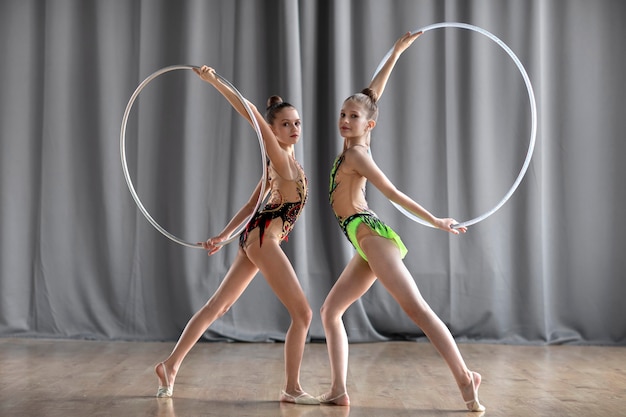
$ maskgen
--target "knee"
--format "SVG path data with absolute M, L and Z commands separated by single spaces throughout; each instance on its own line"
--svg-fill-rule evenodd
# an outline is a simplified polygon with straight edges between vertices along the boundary
M 308 304 L 299 309 L 297 314 L 293 316 L 292 320 L 296 323 L 308 329 L 311 323 L 313 314 L 311 309 Z
M 320 310 L 320 314 L 323 326 L 327 327 L 341 317 L 342 312 L 338 311 L 325 303 L 324 303 Z
M 312 321 L 312 311 L 306 299 L 304 302 L 294 302 L 286 304 L 285 305 L 289 313 L 291 320 L 293 326 L 300 328 L 308 329 Z

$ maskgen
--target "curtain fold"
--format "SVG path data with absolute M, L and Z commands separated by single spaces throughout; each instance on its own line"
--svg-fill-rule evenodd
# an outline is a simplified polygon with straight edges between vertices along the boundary
M 400 213 L 374 187 L 367 190 L 371 208 L 401 235 L 410 252 L 405 261 L 426 300 L 459 340 L 480 342 L 625 344 L 626 340 L 626 306 L 620 299 L 626 290 L 622 213 L 626 212 L 624 117 L 626 58 L 622 45 L 626 3 L 616 0 L 525 1 L 303 0 L 112 0 L 1 0 L 0 5 L 0 287 L 0 336 L 141 340 L 176 340 L 190 316 L 214 293 L 238 250 L 235 242 L 209 258 L 204 251 L 182 247 L 158 233 L 141 214 L 130 195 L 121 167 L 119 140 L 121 120 L 130 95 L 143 79 L 158 69 L 174 64 L 211 65 L 261 110 L 270 95 L 277 94 L 300 109 L 304 132 L 295 152 L 309 178 L 310 194 L 306 210 L 284 246 L 315 312 L 309 340 L 325 339 L 318 312 L 324 298 L 354 252 L 337 225 L 328 203 L 328 175 L 341 144 L 336 121 L 343 98 L 367 85 L 383 56 L 402 33 L 442 21 L 470 23 L 493 33 L 515 52 L 531 77 L 538 106 L 538 133 L 533 158 L 523 181 L 505 206 L 460 237 L 415 224 Z M 468 220 L 485 213 L 505 195 L 521 168 L 530 140 L 530 109 L 525 84 L 511 59 L 493 42 L 480 34 L 455 27 L 426 32 L 400 57 L 380 103 L 380 116 L 372 138 L 373 157 L 397 186 L 436 215 Z M 138 97 L 127 125 L 127 163 L 136 190 L 149 212 L 168 231 L 188 241 L 200 241 L 217 234 L 249 196 L 262 173 L 257 136 L 212 88 L 186 69 L 159 76 Z M 259 275 L 236 304 L 205 333 L 205 340 L 281 341 L 289 324 L 288 313 Z M 361 342 L 425 337 L 378 282 L 343 317 L 351 342 Z

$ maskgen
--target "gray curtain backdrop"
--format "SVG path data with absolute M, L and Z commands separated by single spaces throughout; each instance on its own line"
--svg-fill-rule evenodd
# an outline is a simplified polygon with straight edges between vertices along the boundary
M 532 80 L 538 107 L 537 145 L 528 172 L 516 192 L 502 208 L 459 238 L 415 223 L 401 214 L 373 188 L 367 191 L 372 208 L 401 235 L 410 251 L 405 260 L 424 296 L 459 341 L 518 343 L 626 343 L 625 267 L 626 197 L 625 130 L 626 2 L 619 0 L 319 0 L 47 0 L 0 0 L 0 336 L 140 340 L 175 340 L 190 317 L 217 288 L 238 249 L 235 242 L 213 256 L 172 242 L 150 225 L 134 203 L 122 173 L 119 142 L 121 121 L 128 99 L 141 81 L 158 69 L 175 64 L 211 65 L 261 109 L 270 94 L 278 94 L 299 108 L 305 130 L 296 152 L 308 175 L 311 199 L 285 247 L 315 313 L 310 340 L 324 340 L 318 308 L 353 251 L 339 230 L 327 201 L 329 169 L 342 144 L 336 121 L 343 98 L 367 85 L 383 56 L 402 33 L 438 22 L 463 22 L 482 27 L 500 38 L 517 54 Z M 511 187 L 522 166 L 530 138 L 529 102 L 524 83 L 511 58 L 482 34 L 452 28 L 429 31 L 402 56 L 380 102 L 381 115 L 373 135 L 371 152 L 395 184 L 437 215 L 469 220 L 493 208 Z M 149 84 L 136 101 L 127 128 L 127 160 L 132 180 L 146 208 L 165 229 L 189 242 L 201 241 L 216 234 L 248 198 L 262 171 L 257 136 L 213 89 L 187 70 L 170 71 Z M 206 340 L 282 341 L 290 318 L 260 275 L 233 308 L 207 331 Z M 422 334 L 378 283 L 345 314 L 346 325 L 352 342 L 423 338 Z

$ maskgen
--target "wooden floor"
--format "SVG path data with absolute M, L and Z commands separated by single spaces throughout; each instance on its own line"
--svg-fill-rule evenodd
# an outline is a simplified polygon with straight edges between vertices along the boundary
M 488 409 L 485 413 L 467 413 L 448 368 L 429 343 L 393 342 L 351 345 L 350 367 L 348 384 L 352 403 L 350 407 L 318 406 L 300 406 L 279 403 L 277 399 L 283 379 L 283 344 L 200 343 L 191 351 L 179 373 L 172 399 L 155 399 L 157 380 L 153 372 L 154 364 L 166 357 L 173 343 L 146 343 L 71 341 L 0 338 L 0 416 L 74 417 L 123 416 L 155 416 L 164 417 L 213 416 L 296 417 L 337 416 L 346 417 L 490 415 L 495 416 L 626 416 L 626 347 L 536 346 L 514 346 L 479 344 L 461 344 L 460 348 L 469 366 L 484 375 L 479 397 Z M 306 346 L 301 379 L 304 389 L 318 395 L 328 387 L 329 369 L 325 344 L 313 343 Z

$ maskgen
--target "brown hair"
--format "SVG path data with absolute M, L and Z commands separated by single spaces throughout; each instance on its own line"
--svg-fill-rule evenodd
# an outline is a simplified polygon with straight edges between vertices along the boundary
M 378 116 L 378 109 L 377 102 L 378 98 L 376 92 L 370 88 L 366 88 L 357 93 L 356 93 L 348 97 L 344 102 L 353 101 L 361 105 L 366 111 L 367 118 L 376 121 Z
M 273 95 L 267 99 L 267 105 L 265 115 L 265 119 L 270 125 L 273 124 L 277 114 L 284 108 L 296 108 L 291 104 L 284 101 L 281 97 L 276 95 Z

